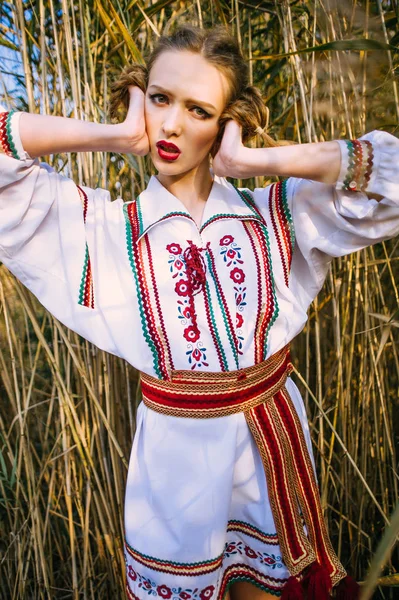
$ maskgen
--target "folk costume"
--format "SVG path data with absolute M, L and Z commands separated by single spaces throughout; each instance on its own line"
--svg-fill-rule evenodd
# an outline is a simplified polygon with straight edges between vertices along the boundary
M 399 141 L 389 133 L 375 131 L 357 140 L 339 141 L 343 162 L 336 186 L 293 178 L 255 190 L 237 189 L 223 177 L 215 176 L 199 228 L 185 208 L 153 175 L 146 188 L 133 202 L 112 201 L 107 190 L 84 188 L 25 154 L 18 132 L 19 112 L 0 114 L 0 140 L 5 154 L 0 155 L 0 259 L 55 317 L 98 347 L 124 359 L 141 372 L 143 397 L 137 412 L 137 427 L 131 452 L 125 502 L 127 593 L 129 599 L 222 600 L 231 582 L 245 580 L 276 596 L 323 600 L 337 584 L 342 598 L 353 598 L 350 583 L 331 546 L 321 512 L 309 431 L 303 401 L 290 373 L 289 343 L 306 325 L 307 309 L 323 285 L 332 257 L 344 255 L 399 234 Z M 378 193 L 380 201 L 367 197 Z

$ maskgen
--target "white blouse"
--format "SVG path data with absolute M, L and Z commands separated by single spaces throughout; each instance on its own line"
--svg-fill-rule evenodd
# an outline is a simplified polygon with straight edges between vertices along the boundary
M 29 158 L 23 150 L 18 130 L 20 113 L 0 113 L 0 140 L 4 153 L 0 155 L 0 259 L 57 319 L 102 349 L 123 358 L 139 370 L 159 378 L 169 378 L 172 369 L 224 371 L 250 366 L 263 360 L 284 346 L 302 330 L 307 319 L 307 309 L 323 284 L 332 257 L 344 255 L 399 234 L 399 141 L 387 132 L 375 131 L 357 140 L 339 142 L 342 155 L 341 173 L 336 186 L 293 178 L 255 190 L 237 189 L 224 178 L 215 176 L 199 229 L 181 201 L 168 192 L 153 175 L 147 187 L 133 202 L 111 201 L 108 190 L 80 187 L 45 164 Z M 368 193 L 381 195 L 380 201 L 368 198 Z

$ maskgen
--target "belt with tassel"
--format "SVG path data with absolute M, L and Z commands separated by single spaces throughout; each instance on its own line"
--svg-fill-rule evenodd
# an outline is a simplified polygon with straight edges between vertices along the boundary
M 358 597 L 358 586 L 346 573 L 332 547 L 322 512 L 318 488 L 312 463 L 300 421 L 285 384 L 292 369 L 288 344 L 266 360 L 251 367 L 227 372 L 199 372 L 176 370 L 171 372 L 171 381 L 160 380 L 141 372 L 143 402 L 151 409 L 166 415 L 190 418 L 213 418 L 243 412 L 262 459 L 266 477 L 270 503 L 284 562 L 291 575 L 282 591 L 282 600 L 324 600 L 329 598 L 333 587 L 339 583 L 336 598 L 352 600 Z

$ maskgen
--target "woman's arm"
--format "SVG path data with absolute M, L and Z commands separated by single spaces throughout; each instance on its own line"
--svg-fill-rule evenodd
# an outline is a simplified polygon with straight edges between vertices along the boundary
M 229 121 L 226 125 L 224 134 L 219 151 L 213 161 L 213 168 L 215 173 L 220 176 L 244 179 L 257 176 L 273 175 L 286 178 L 291 177 L 302 178 L 325 183 L 335 183 L 339 176 L 341 164 L 341 152 L 338 142 L 314 143 L 255 149 L 245 147 L 241 140 L 241 128 L 235 121 Z
M 123 123 L 112 125 L 80 121 L 76 119 L 23 113 L 20 116 L 19 131 L 23 147 L 31 158 L 62 152 L 105 151 L 143 155 L 147 154 L 149 150 L 149 144 L 145 128 L 144 109 L 144 93 L 137 87 L 131 87 L 129 108 L 126 119 Z M 0 152 L 5 150 L 0 143 Z

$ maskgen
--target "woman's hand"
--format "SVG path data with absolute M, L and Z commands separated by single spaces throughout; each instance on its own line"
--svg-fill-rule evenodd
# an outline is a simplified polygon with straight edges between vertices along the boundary
M 145 96 L 141 89 L 136 86 L 130 86 L 129 91 L 130 97 L 129 106 L 126 118 L 124 122 L 113 126 L 118 128 L 120 139 L 120 148 L 114 151 L 122 153 L 131 153 L 142 156 L 146 155 L 149 151 L 149 142 L 146 130 L 145 121 L 144 104 Z
M 294 145 L 283 145 L 275 147 L 257 148 L 248 148 L 243 145 L 240 125 L 233 120 L 229 120 L 226 124 L 224 133 L 219 150 L 214 159 L 212 164 L 214 172 L 217 176 L 245 179 L 258 176 L 269 176 L 305 178 L 329 184 L 335 184 L 341 168 L 341 153 L 339 144 L 335 141 L 331 142 L 313 143 Z
M 254 176 L 251 170 L 251 165 L 249 161 L 252 149 L 244 146 L 242 142 L 242 128 L 236 121 L 231 120 L 226 123 L 221 143 L 218 152 L 214 158 L 212 163 L 212 167 L 215 174 L 222 177 L 228 177 L 244 179 Z

